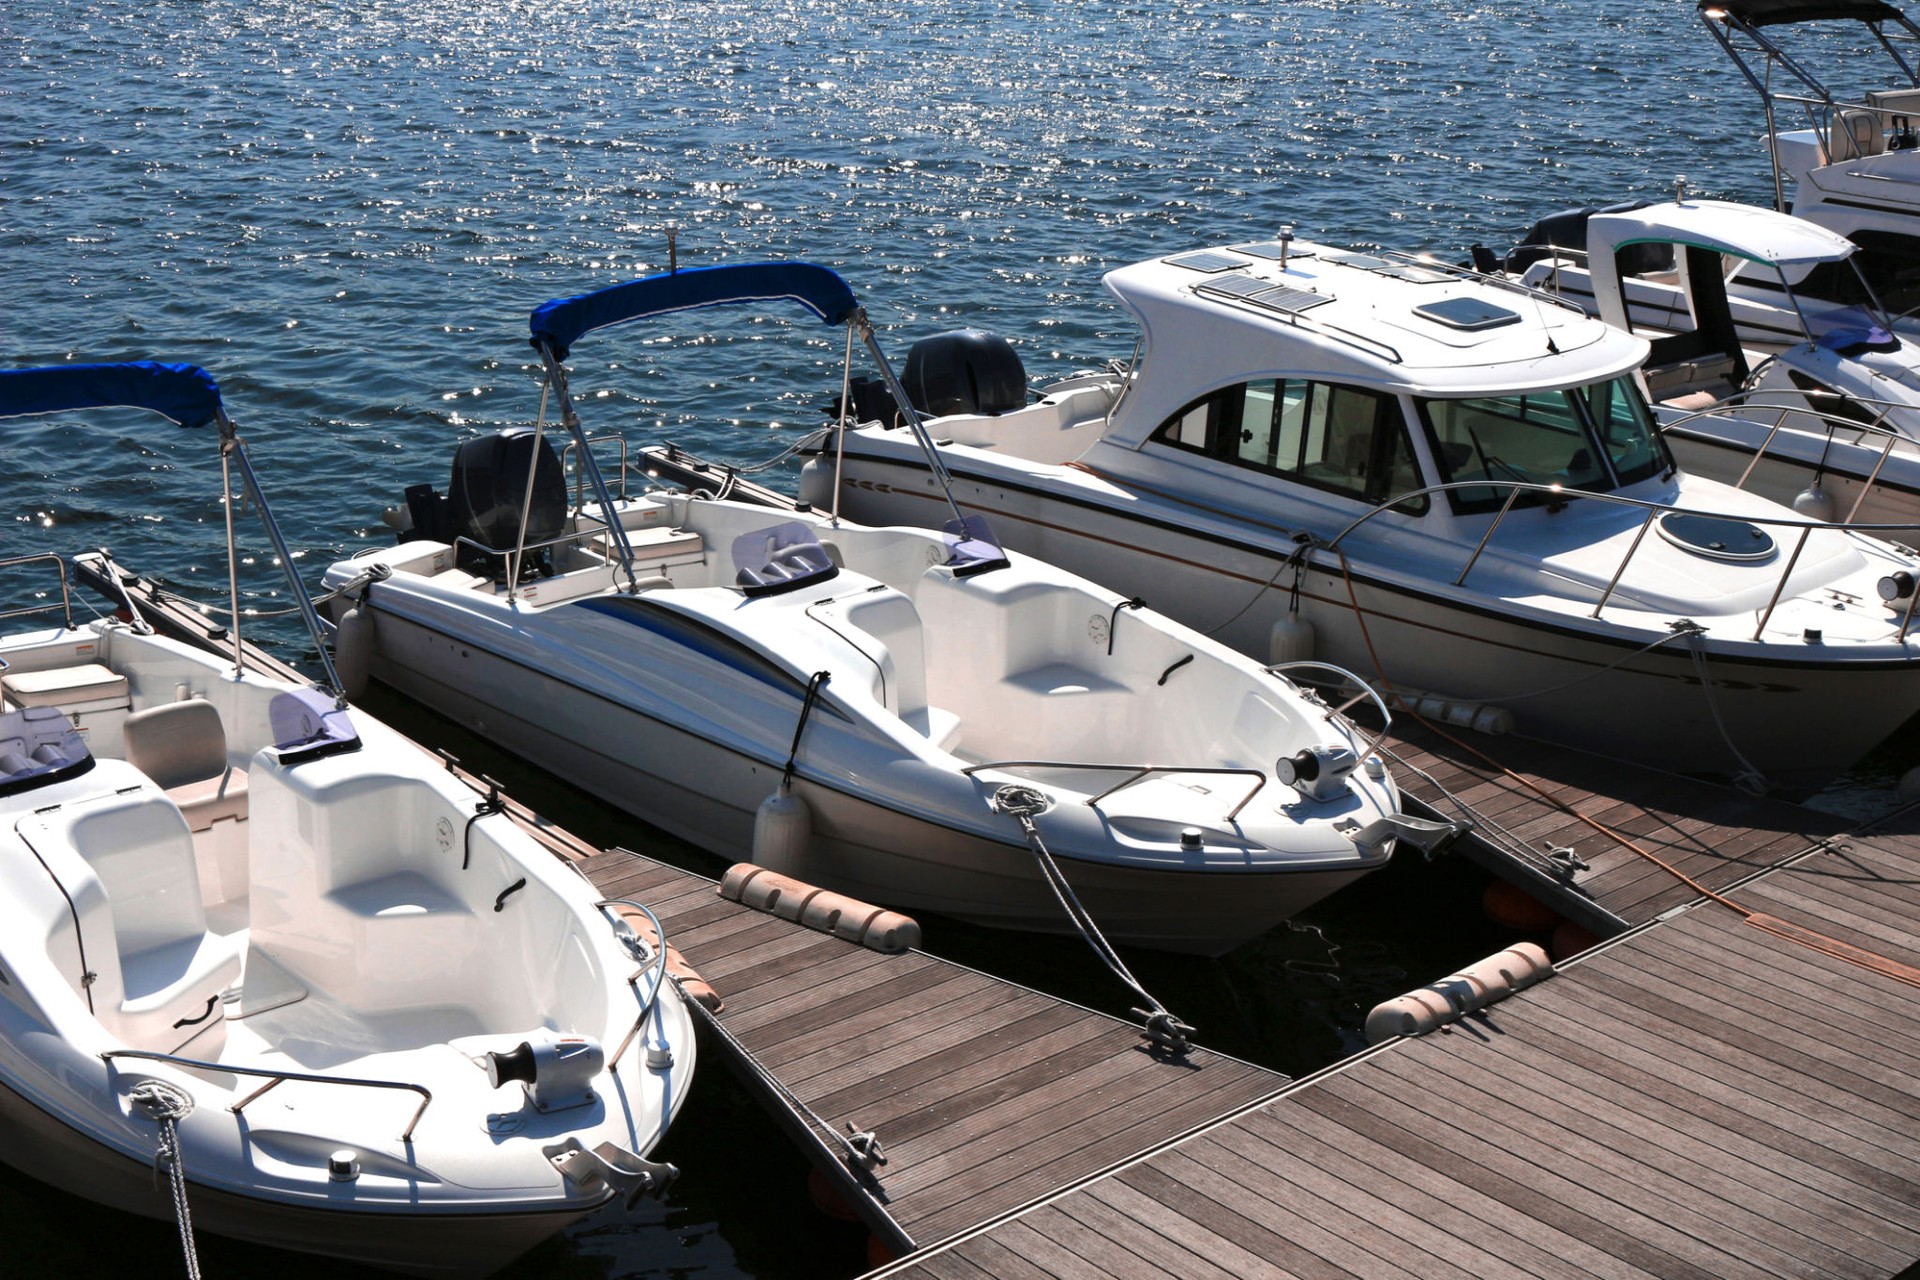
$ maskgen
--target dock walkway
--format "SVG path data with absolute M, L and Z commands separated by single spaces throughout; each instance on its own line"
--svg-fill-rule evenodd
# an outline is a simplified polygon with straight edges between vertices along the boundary
M 670 939 L 725 1001 L 715 1021 L 730 1046 L 729 1061 L 875 1233 L 899 1254 L 948 1238 L 1277 1094 L 1288 1077 L 1201 1049 L 1176 1059 L 1148 1053 L 1139 1027 L 920 952 L 883 955 L 723 899 L 711 880 L 621 850 L 590 857 L 581 866 L 608 897 L 639 897 L 656 911 Z M 861 1177 L 819 1122 L 837 1132 L 874 1131 L 889 1162 Z
M 1706 899 L 1584 955 L 1550 979 L 1435 1034 L 1387 1043 L 1298 1083 L 1262 1107 L 942 1248 L 875 1274 L 911 1278 L 1250 1277 L 1900 1277 L 1920 1274 L 1920 972 L 1900 968 L 1920 961 L 1920 824 L 1905 822 L 1846 838 L 1734 888 L 1731 902 L 1894 962 L 1892 975 L 1799 943 Z
M 1395 778 L 1414 810 L 1474 823 L 1473 838 L 1459 846 L 1466 855 L 1549 904 L 1599 937 L 1608 937 L 1682 905 L 1699 895 L 1685 882 L 1586 823 L 1568 809 L 1578 809 L 1711 890 L 1721 890 L 1804 855 L 1845 829 L 1845 820 L 1805 808 L 1540 742 L 1440 729 L 1403 715 L 1383 745 Z

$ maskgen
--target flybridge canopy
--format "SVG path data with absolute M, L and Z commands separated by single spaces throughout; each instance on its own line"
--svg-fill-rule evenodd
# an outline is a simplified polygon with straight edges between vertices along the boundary
M 1587 245 L 1591 261 L 1609 258 L 1622 247 L 1637 243 L 1659 243 L 1691 246 L 1778 266 L 1842 261 L 1854 252 L 1855 246 L 1845 238 L 1809 222 L 1763 208 L 1716 201 L 1688 201 L 1681 203 L 1668 202 L 1623 212 L 1596 214 L 1587 225 Z
M 134 407 L 158 413 L 183 426 L 200 426 L 217 419 L 221 412 L 221 396 L 214 378 L 196 365 L 149 362 L 67 365 L 35 369 L 0 371 L 0 418 L 77 411 L 107 407 Z
M 1701 0 L 1698 8 L 1710 18 L 1724 15 L 1751 27 L 1837 19 L 1876 22 L 1899 19 L 1902 15 L 1895 7 L 1880 0 Z
M 572 345 L 589 332 L 619 323 L 683 310 L 784 300 L 798 303 L 827 324 L 844 323 L 857 308 L 850 287 L 828 268 L 804 262 L 769 262 L 686 269 L 652 276 L 581 295 L 549 301 L 533 311 L 530 323 L 533 343 L 551 348 L 557 358 L 565 358 Z

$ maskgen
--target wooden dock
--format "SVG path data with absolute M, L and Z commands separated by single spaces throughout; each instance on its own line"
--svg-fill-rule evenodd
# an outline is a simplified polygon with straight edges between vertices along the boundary
M 1839 945 L 1815 950 L 1707 899 L 1587 953 L 1554 977 L 1441 1032 L 1387 1043 L 1296 1084 L 1268 1104 L 946 1246 L 874 1274 L 900 1278 L 1249 1277 L 1920 1277 L 1920 972 L 1899 968 L 1920 963 L 1920 824 L 1907 821 L 1844 839 L 1744 882 L 1728 896 L 1737 906 L 1827 937 Z M 1850 946 L 1892 962 L 1892 976 L 1837 955 Z
M 582 867 L 609 897 L 638 897 L 654 908 L 671 940 L 725 1000 L 715 1022 L 730 1065 L 788 1130 L 874 1233 L 898 1254 L 953 1236 L 1274 1096 L 1289 1082 L 1283 1075 L 1198 1048 L 1179 1058 L 1148 1052 L 1139 1027 L 920 952 L 884 955 L 725 900 L 706 878 L 621 850 L 589 858 Z M 863 1174 L 832 1134 L 876 1133 L 888 1162 Z
M 1546 902 L 1599 937 L 1609 937 L 1697 898 L 1688 883 L 1574 815 L 1576 809 L 1707 888 L 1719 891 L 1806 854 L 1846 828 L 1843 820 L 1805 808 L 1540 742 L 1437 728 L 1403 715 L 1384 745 L 1393 774 L 1413 810 L 1474 823 L 1474 836 L 1459 847 L 1468 857 Z

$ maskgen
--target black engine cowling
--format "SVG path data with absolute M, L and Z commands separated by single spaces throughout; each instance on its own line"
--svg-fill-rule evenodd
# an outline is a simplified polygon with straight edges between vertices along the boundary
M 1003 337 L 981 330 L 969 329 L 935 334 L 917 341 L 909 351 L 901 381 L 916 410 L 933 417 L 955 414 L 1001 414 L 1023 407 L 1027 402 L 1027 379 L 1019 355 Z

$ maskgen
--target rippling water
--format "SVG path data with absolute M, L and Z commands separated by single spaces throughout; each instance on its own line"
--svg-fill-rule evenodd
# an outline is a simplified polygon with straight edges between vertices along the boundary
M 1698 24 L 1691 0 L 1387 0 L 1240 5 L 1194 0 L 1102 7 L 1010 0 L 828 4 L 734 0 L 688 6 L 315 0 L 7 1 L 0 21 L 0 255 L 9 305 L 0 323 L 8 365 L 145 358 L 197 361 L 219 378 L 309 582 L 332 559 L 386 533 L 375 517 L 409 482 L 444 482 L 454 442 L 537 411 L 524 318 L 537 303 L 665 267 L 670 226 L 685 265 L 764 257 L 808 257 L 841 271 L 898 354 L 915 336 L 964 322 L 1006 332 L 1038 377 L 1124 355 L 1132 337 L 1099 288 L 1104 270 L 1156 253 L 1295 226 L 1303 236 L 1461 255 L 1473 240 L 1503 246 L 1550 208 L 1660 194 L 1683 172 L 1699 194 L 1766 200 L 1759 105 Z M 1301 1072 L 1348 1050 L 1367 1006 L 1501 943 L 1477 917 L 1471 877 L 1405 866 L 1334 899 L 1303 923 L 1216 965 L 1145 958 L 1142 975 L 1226 1049 Z M 813 1215 L 800 1190 L 802 1167 L 711 1062 L 669 1153 L 689 1171 L 669 1204 L 595 1222 L 543 1251 L 514 1275 L 847 1276 L 864 1268 L 863 1237 Z M 136 418 L 9 427 L 0 505 L 19 525 L 1 553 L 109 545 L 132 565 L 213 598 L 224 564 L 211 439 Z M 789 317 L 739 316 L 596 335 L 576 355 L 576 388 L 590 428 L 672 439 L 739 462 L 766 457 L 808 425 L 837 379 L 838 337 Z M 0 1217 L 29 1262 L 81 1276 L 176 1266 L 170 1229 L 102 1213 L 0 1172 Z M 1091 967 L 1071 947 L 957 931 L 950 948 L 987 967 L 1059 975 Z M 208 1246 L 210 1274 L 339 1274 L 337 1269 L 216 1243 Z M 603 840 L 637 840 L 617 819 L 554 789 L 549 802 Z M 247 584 L 263 608 L 280 602 L 257 537 Z M 279 619 L 262 633 L 297 659 L 300 637 Z M 1075 999 L 1118 1004 L 1089 974 Z

